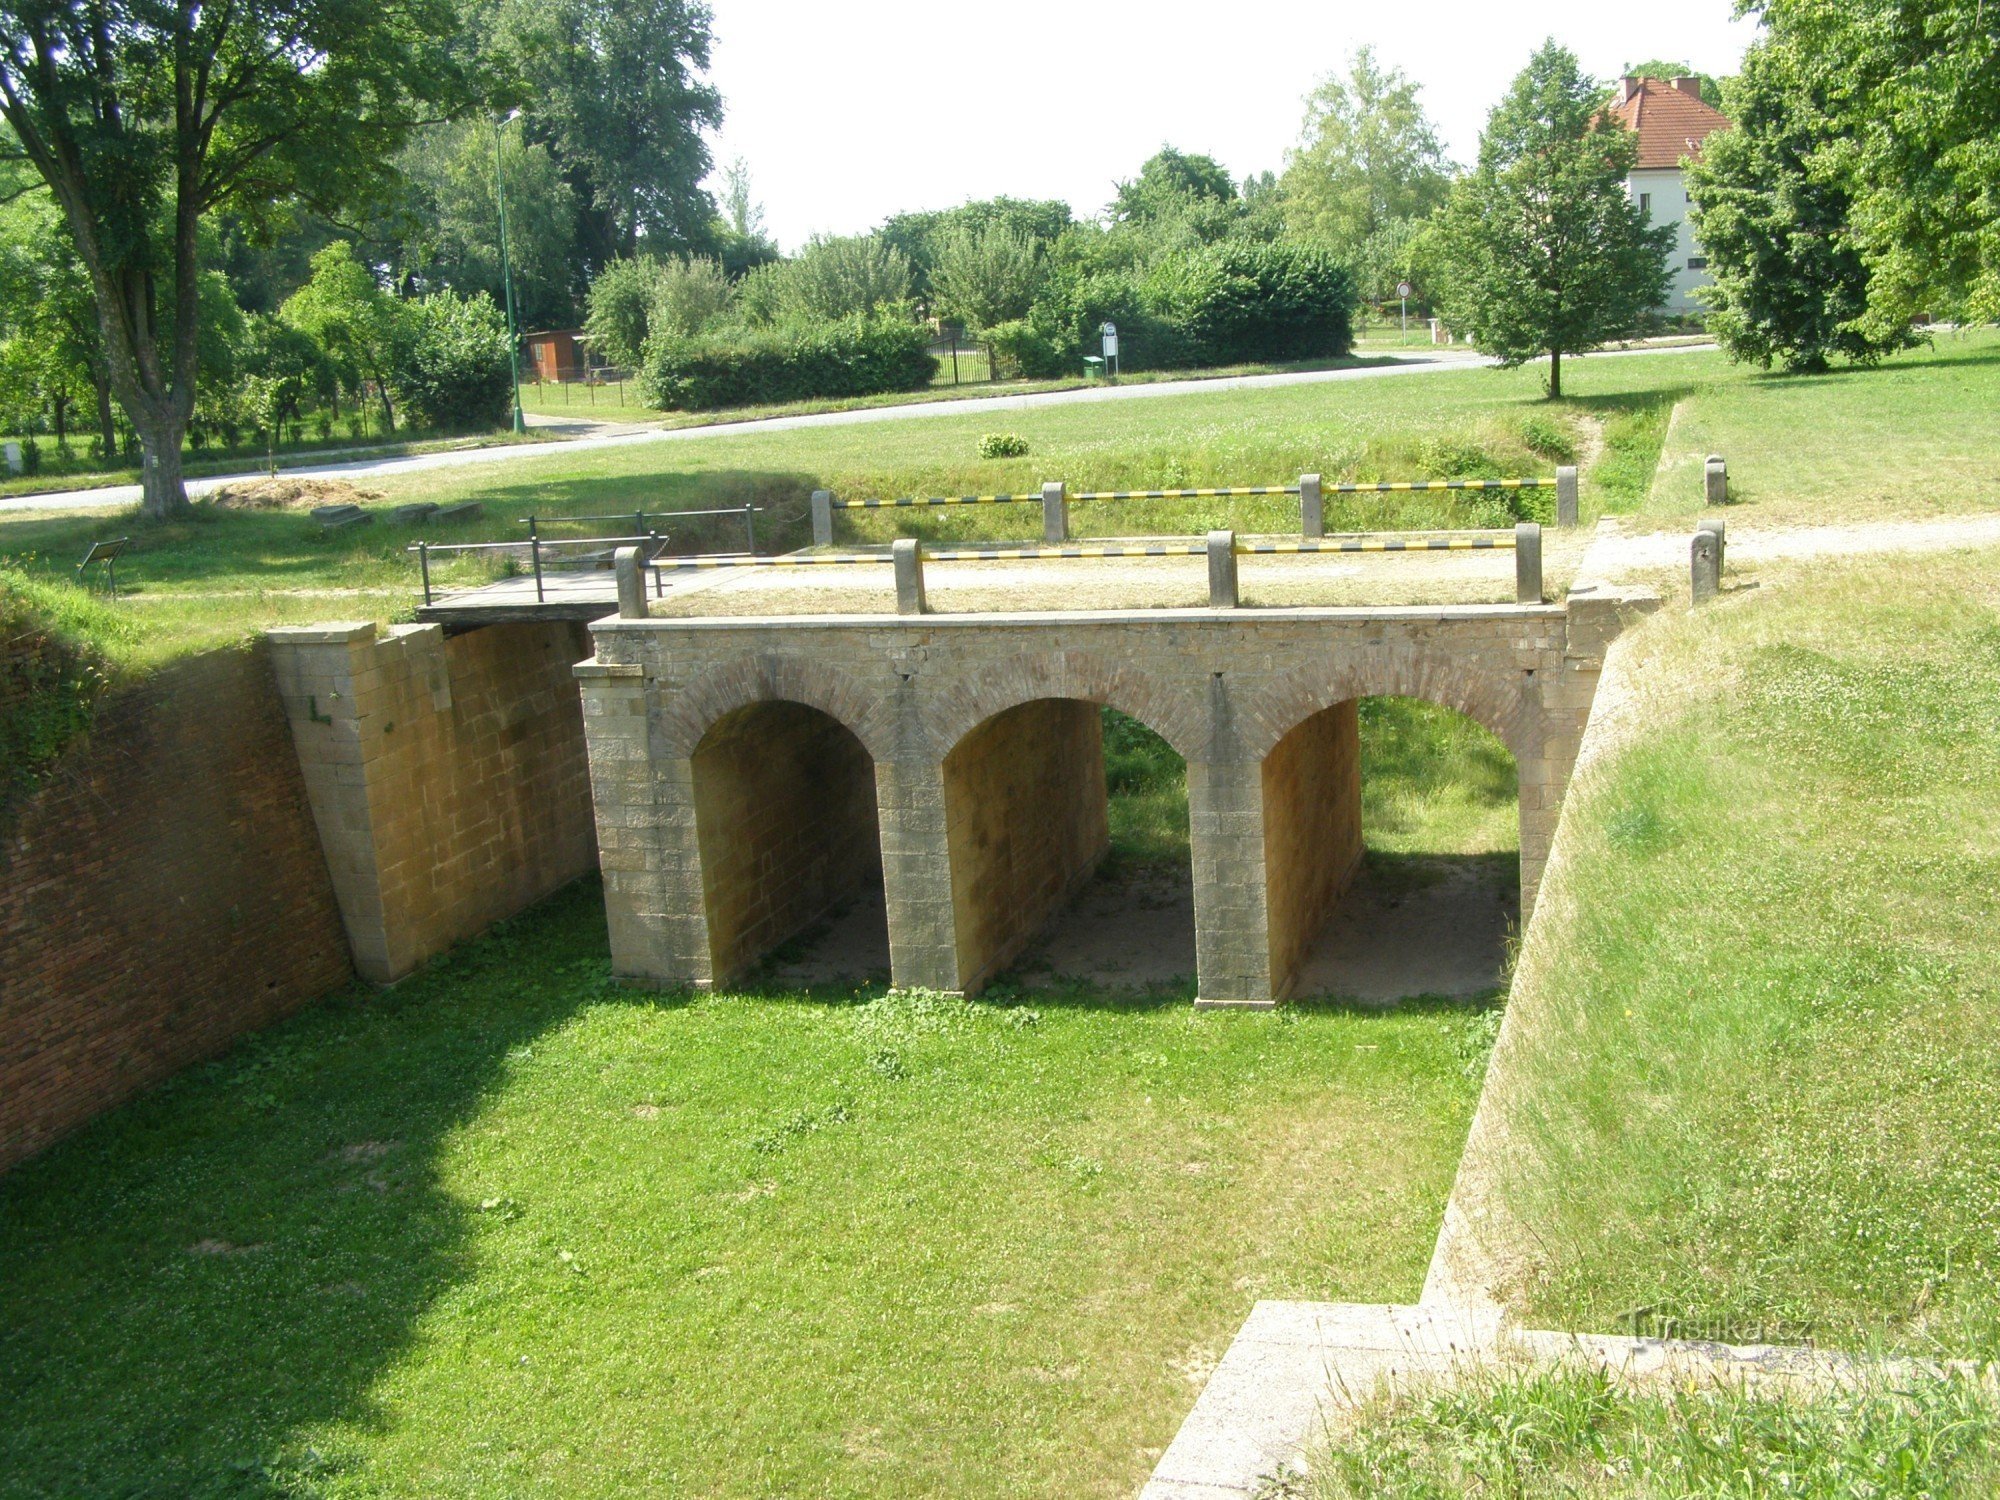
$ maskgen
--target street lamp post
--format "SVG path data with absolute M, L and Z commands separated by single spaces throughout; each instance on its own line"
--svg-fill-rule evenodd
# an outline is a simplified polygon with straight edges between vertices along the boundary
M 503 272 L 503 283 L 507 315 L 512 382 L 512 428 L 517 434 L 525 431 L 525 421 L 520 399 L 519 341 L 508 245 L 501 132 L 504 126 L 520 116 L 517 108 L 495 124 L 495 150 L 496 196 L 499 224 L 499 239 Z

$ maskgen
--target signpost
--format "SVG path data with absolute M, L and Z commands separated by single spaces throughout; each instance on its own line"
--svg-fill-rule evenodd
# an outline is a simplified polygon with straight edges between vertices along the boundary
M 1407 301 L 1413 290 L 1411 284 L 1406 281 L 1400 281 L 1397 287 L 1398 296 L 1401 303 L 1401 326 L 1403 332 L 1407 333 Z
M 1107 374 L 1114 377 L 1117 373 L 1117 366 L 1119 350 L 1118 341 L 1118 332 L 1114 322 L 1107 320 L 1100 325 L 1100 332 L 1102 339 L 1102 351 L 1106 364 Z

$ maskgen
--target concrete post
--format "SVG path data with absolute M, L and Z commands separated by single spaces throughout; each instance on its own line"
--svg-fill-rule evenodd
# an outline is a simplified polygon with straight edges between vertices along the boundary
M 1721 537 L 1714 531 L 1704 528 L 1696 531 L 1691 540 L 1691 570 L 1692 602 L 1698 606 L 1716 597 L 1720 590 L 1721 567 Z
M 638 546 L 618 548 L 614 555 L 614 565 L 619 618 L 646 619 L 649 614 L 641 550 Z
M 1705 500 L 1708 505 L 1721 505 L 1727 503 L 1728 493 L 1726 463 L 1721 455 L 1709 455 L 1705 463 Z
M 1299 477 L 1300 492 L 1302 535 L 1307 538 L 1319 538 L 1324 536 L 1323 494 L 1320 474 L 1306 474 Z
M 1207 549 L 1209 592 L 1210 608 L 1236 608 L 1239 602 L 1238 573 L 1233 531 L 1215 530 L 1207 534 Z
M 1716 567 L 1718 582 L 1726 567 L 1726 522 L 1721 516 L 1703 518 L 1698 524 L 1698 530 L 1712 533 L 1715 539 Z
M 19 477 L 24 471 L 24 463 L 22 447 L 19 443 L 10 441 L 4 444 L 4 456 L 6 472 Z
M 1048 543 L 1059 543 L 1069 540 L 1066 489 L 1066 485 L 1060 481 L 1042 485 L 1044 541 Z
M 1537 605 L 1543 602 L 1542 536 L 1540 525 L 1532 522 L 1518 523 L 1515 531 L 1516 603 L 1522 605 Z
M 1556 525 L 1561 528 L 1573 528 L 1579 524 L 1579 492 L 1578 469 L 1573 465 L 1558 466 L 1556 473 Z
M 827 547 L 832 545 L 832 525 L 831 492 L 824 490 L 814 490 L 811 496 L 811 517 L 813 546 Z
M 920 615 L 927 612 L 922 556 L 919 541 L 909 538 L 898 538 L 891 543 L 895 580 L 897 611 L 900 615 Z

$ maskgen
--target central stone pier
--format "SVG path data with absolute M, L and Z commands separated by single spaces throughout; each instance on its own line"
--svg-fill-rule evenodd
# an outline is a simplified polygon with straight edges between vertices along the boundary
M 896 985 L 972 993 L 1008 964 L 1092 874 L 1107 847 L 1099 704 L 1121 710 L 1160 734 L 1187 762 L 1200 1004 L 1269 1005 L 1287 996 L 1310 944 L 1361 859 L 1358 699 L 1391 694 L 1442 703 L 1489 727 L 1513 753 L 1519 777 L 1523 917 L 1531 907 L 1608 643 L 1621 627 L 1617 600 L 1573 596 L 1567 604 L 1386 609 L 1202 609 L 1075 613 L 602 620 L 592 627 L 597 655 L 579 667 L 614 968 L 630 980 L 705 988 L 728 983 L 773 946 L 880 881 Z

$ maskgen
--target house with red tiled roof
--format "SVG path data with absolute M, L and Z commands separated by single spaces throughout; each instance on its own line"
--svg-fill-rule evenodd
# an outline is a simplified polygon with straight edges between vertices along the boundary
M 1698 80 L 1687 76 L 1670 80 L 1625 76 L 1606 111 L 1638 135 L 1639 155 L 1627 182 L 1629 193 L 1655 224 L 1676 224 L 1677 234 L 1670 261 L 1672 276 L 1668 299 L 1661 310 L 1671 315 L 1699 312 L 1693 292 L 1707 281 L 1706 259 L 1692 231 L 1682 162 L 1699 156 L 1708 136 L 1731 127 L 1731 121 L 1700 98 Z

